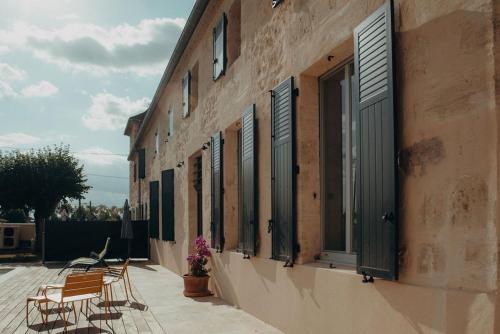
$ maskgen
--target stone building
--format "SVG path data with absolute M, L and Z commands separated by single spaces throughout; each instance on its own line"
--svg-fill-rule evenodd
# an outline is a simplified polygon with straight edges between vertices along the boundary
M 135 219 L 150 219 L 151 259 L 180 275 L 188 271 L 186 259 L 195 238 L 202 234 L 213 246 L 211 285 L 216 295 L 288 333 L 500 333 L 499 261 L 500 233 L 498 194 L 499 180 L 498 98 L 500 54 L 500 2 L 496 0 L 397 0 L 343 1 L 321 0 L 197 0 L 147 112 L 130 118 L 124 133 L 130 137 L 130 201 Z

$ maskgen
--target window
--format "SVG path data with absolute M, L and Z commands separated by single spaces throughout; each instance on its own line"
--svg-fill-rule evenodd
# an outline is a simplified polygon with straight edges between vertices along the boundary
M 189 71 L 188 71 L 184 77 L 182 81 L 182 108 L 183 112 L 182 117 L 185 118 L 189 115 L 190 109 L 189 97 L 190 93 L 190 83 L 191 75 Z
M 355 187 L 356 149 L 356 121 L 352 111 L 352 88 L 353 63 L 350 62 L 320 79 L 321 93 L 321 129 L 322 147 L 321 151 L 322 173 L 322 259 L 342 264 L 355 264 L 356 234 L 356 213 L 355 209 L 356 195 L 354 191 Z
M 227 14 L 229 25 L 227 32 L 227 68 L 230 68 L 234 62 L 238 59 L 241 53 L 241 0 L 234 0 Z
M 216 26 L 213 30 L 213 79 L 216 80 L 222 75 L 224 74 L 227 60 L 226 51 L 226 14 L 224 13 L 222 17 Z

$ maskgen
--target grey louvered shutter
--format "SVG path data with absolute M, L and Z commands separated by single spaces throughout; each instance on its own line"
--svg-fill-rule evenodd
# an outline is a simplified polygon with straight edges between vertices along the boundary
M 187 118 L 185 117 L 189 116 L 190 110 L 190 105 L 191 83 L 191 75 L 190 71 L 188 71 L 182 80 L 182 118 Z
M 211 227 L 211 246 L 220 252 L 224 249 L 223 208 L 223 144 L 222 133 L 219 132 L 212 136 L 211 143 L 211 197 L 212 208 L 211 212 L 212 216 Z
M 162 239 L 166 241 L 175 241 L 174 225 L 175 227 L 174 212 L 174 170 L 172 169 L 162 171 L 161 177 L 162 197 Z
M 297 251 L 296 246 L 295 198 L 296 194 L 296 169 L 295 146 L 295 100 L 293 82 L 293 77 L 290 77 L 272 90 L 272 111 L 271 115 L 272 129 L 272 195 L 272 219 L 271 223 L 272 231 L 272 258 L 283 261 L 290 265 L 293 263 Z
M 388 2 L 369 17 L 354 30 L 354 55 L 355 67 L 354 90 L 354 108 L 358 113 L 359 124 L 358 139 L 358 161 L 357 180 L 359 228 L 357 260 L 358 272 L 365 275 L 390 279 L 398 279 L 398 224 L 395 153 L 395 134 L 393 52 L 392 39 L 393 31 L 391 2 Z
M 222 17 L 213 30 L 213 79 L 216 80 L 225 73 L 226 66 L 227 60 L 227 43 L 226 30 L 227 20 L 225 12 Z
M 140 180 L 145 178 L 145 149 L 143 148 L 138 151 L 139 163 L 138 172 Z
M 241 179 L 242 206 L 243 244 L 243 253 L 254 256 L 256 251 L 256 233 L 258 229 L 257 219 L 256 180 L 256 156 L 255 133 L 256 129 L 255 110 L 255 105 L 253 105 L 244 112 L 242 117 L 241 142 Z
M 155 239 L 159 238 L 159 181 L 151 181 L 150 184 L 150 195 L 149 193 L 150 202 L 149 206 L 150 210 L 150 217 L 149 221 L 150 225 L 150 237 Z

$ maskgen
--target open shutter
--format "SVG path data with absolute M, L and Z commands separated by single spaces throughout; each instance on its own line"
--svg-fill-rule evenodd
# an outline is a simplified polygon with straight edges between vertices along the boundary
M 191 75 L 190 71 L 188 71 L 182 80 L 182 117 L 185 118 L 189 115 L 190 109 L 190 104 L 191 82 Z
M 256 233 L 258 228 L 257 222 L 256 177 L 256 170 L 255 133 L 256 129 L 255 124 L 255 105 L 253 105 L 244 112 L 242 117 L 241 142 L 241 176 L 242 210 L 243 254 L 254 256 L 256 251 Z
M 159 238 L 159 181 L 151 181 L 150 184 L 150 202 L 149 206 L 150 210 L 150 217 L 149 221 L 150 225 L 150 238 Z
M 387 2 L 354 30 L 354 47 L 355 67 L 354 90 L 354 106 L 359 118 L 358 145 L 359 149 L 357 178 L 359 199 L 358 204 L 359 225 L 357 262 L 359 274 L 396 280 L 398 276 L 398 224 L 395 153 L 395 136 L 393 54 L 392 37 L 393 31 L 391 2 Z
M 140 180 L 145 178 L 145 149 L 143 148 L 138 151 L 139 163 L 138 172 Z
M 227 20 L 225 12 L 222 17 L 213 30 L 213 79 L 216 80 L 225 73 L 225 71 L 227 60 L 227 51 L 226 53 L 227 45 L 226 30 Z
M 222 150 L 223 142 L 221 131 L 212 136 L 211 143 L 211 197 L 212 208 L 211 212 L 212 216 L 211 229 L 211 246 L 221 252 L 222 252 L 224 246 L 223 219 L 223 148 Z
M 272 90 L 272 112 L 271 116 L 272 126 L 272 217 L 271 225 L 272 231 L 272 257 L 278 260 L 285 261 L 287 266 L 293 263 L 296 253 L 295 201 L 296 183 L 295 132 L 295 101 L 293 83 L 293 77 L 290 77 Z
M 174 170 L 172 169 L 162 171 L 161 185 L 162 189 L 162 239 L 166 241 L 175 241 L 174 226 Z

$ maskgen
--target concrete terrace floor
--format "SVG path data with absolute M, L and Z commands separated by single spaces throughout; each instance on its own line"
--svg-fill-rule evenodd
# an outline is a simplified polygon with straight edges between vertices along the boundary
M 77 313 L 77 322 L 72 312 L 69 317 L 68 333 L 165 333 L 179 334 L 190 333 L 219 334 L 258 333 L 262 334 L 281 333 L 280 331 L 248 314 L 227 304 L 215 297 L 209 297 L 193 299 L 184 297 L 182 293 L 183 287 L 182 278 L 158 265 L 138 264 L 131 264 L 129 271 L 133 290 L 136 300 L 126 304 L 123 285 L 114 286 L 115 300 L 111 309 L 111 320 L 105 321 L 103 303 L 96 300 L 91 307 L 88 321 L 83 313 Z M 46 267 L 39 264 L 18 264 L 14 265 L 0 265 L 0 269 L 9 267 L 16 269 L 0 276 L 0 334 L 19 333 L 62 333 L 64 329 L 62 319 L 55 305 L 49 305 L 49 324 L 43 326 L 39 311 L 30 304 L 29 311 L 29 324 L 26 326 L 25 313 L 26 297 L 35 293 L 40 284 L 64 282 L 64 275 L 58 276 L 59 266 Z M 75 309 L 80 310 L 78 302 Z

